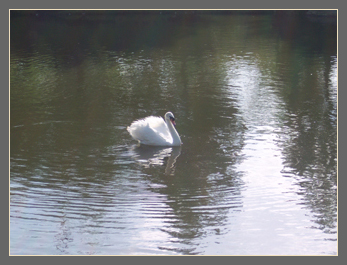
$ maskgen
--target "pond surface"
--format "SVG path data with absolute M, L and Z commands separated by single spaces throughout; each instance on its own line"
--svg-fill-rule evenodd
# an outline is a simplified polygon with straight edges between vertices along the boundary
M 337 255 L 337 36 L 336 17 L 308 15 L 304 12 L 221 13 L 191 12 L 134 13 L 101 11 L 93 12 L 11 11 L 10 40 L 10 255 Z M 181 147 L 161 147 L 139 146 L 125 130 L 132 121 L 151 115 L 162 116 L 171 110 L 176 118 L 176 128 L 183 142 Z

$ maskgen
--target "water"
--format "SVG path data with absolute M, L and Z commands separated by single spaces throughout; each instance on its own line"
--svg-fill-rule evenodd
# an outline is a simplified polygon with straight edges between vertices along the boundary
M 199 12 L 172 12 L 131 14 L 106 12 L 59 11 L 53 15 L 46 12 L 27 11 L 26 15 L 16 13 L 11 16 L 10 94 L 10 255 L 337 255 L 337 58 L 336 17 L 280 12 L 215 14 Z M 129 135 L 126 128 L 133 120 L 151 115 L 162 115 L 171 110 L 177 119 L 177 129 L 183 142 L 181 147 L 166 148 L 139 146 Z

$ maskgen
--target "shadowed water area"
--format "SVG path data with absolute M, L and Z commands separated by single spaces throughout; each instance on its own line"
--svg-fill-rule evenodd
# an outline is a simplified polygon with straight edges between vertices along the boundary
M 187 12 L 43 11 L 11 11 L 10 32 L 10 255 L 57 255 L 337 255 L 337 27 L 334 12 L 319 14 L 304 11 L 238 12 Z M 180 147 L 155 147 L 139 145 L 126 130 L 132 121 L 151 115 L 162 116 L 168 111 L 174 112 L 176 128 L 184 144 Z

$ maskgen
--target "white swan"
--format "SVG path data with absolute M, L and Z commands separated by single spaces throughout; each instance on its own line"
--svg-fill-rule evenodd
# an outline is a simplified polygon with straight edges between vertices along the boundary
M 176 125 L 174 116 L 171 112 L 167 112 L 164 117 L 165 117 L 165 121 L 160 117 L 151 116 L 138 120 L 134 121 L 127 129 L 130 134 L 134 139 L 139 141 L 139 143 L 147 145 L 160 146 L 180 146 L 182 143 L 180 137 L 175 128 L 174 125 Z

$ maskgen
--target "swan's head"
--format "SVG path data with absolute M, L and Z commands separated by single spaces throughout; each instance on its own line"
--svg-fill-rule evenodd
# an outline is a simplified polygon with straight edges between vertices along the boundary
M 165 115 L 165 119 L 168 120 L 170 120 L 173 125 L 176 125 L 175 120 L 175 118 L 172 112 L 167 112 Z

